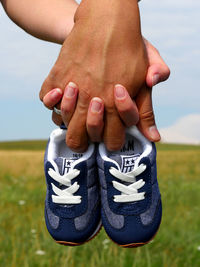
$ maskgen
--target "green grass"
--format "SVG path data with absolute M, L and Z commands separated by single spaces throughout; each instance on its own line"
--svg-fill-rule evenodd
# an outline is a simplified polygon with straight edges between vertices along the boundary
M 31 141 L 29 140 L 26 140 L 22 141 L 16 141 L 0 142 L 0 150 L 34 150 L 32 151 L 40 150 L 44 150 L 46 146 L 47 142 L 47 140 L 35 140 Z
M 175 151 L 179 150 L 177 151 L 181 150 L 183 151 L 187 150 L 186 151 L 190 150 L 195 151 L 200 151 L 200 146 L 198 145 L 191 145 L 175 144 L 170 144 L 158 143 L 157 145 L 157 149 L 160 150 L 165 150 L 170 151 L 177 150 Z
M 25 150 L 40 151 L 44 151 L 45 147 L 46 149 L 47 140 L 23 140 L 19 141 L 16 141 L 0 142 L 0 150 Z M 166 151 L 173 150 L 189 150 L 200 151 L 200 146 L 196 145 L 190 145 L 172 144 L 168 144 L 158 143 L 157 146 L 158 150 L 168 150 Z
M 77 267 L 81 266 L 102 267 L 107 266 L 116 267 L 121 266 L 126 267 L 139 266 L 137 267 L 164 266 L 192 267 L 200 266 L 200 252 L 198 248 L 200 244 L 200 147 L 168 145 L 159 144 L 158 149 L 158 175 L 163 204 L 163 217 L 161 227 L 154 241 L 143 247 L 132 249 L 123 249 L 112 243 L 108 238 L 103 229 L 100 233 L 94 240 L 80 247 L 66 247 L 56 244 L 51 238 L 46 230 L 43 213 L 45 194 L 45 184 L 43 172 L 43 151 L 37 151 L 39 147 L 37 142 L 34 150 L 34 143 L 24 144 L 24 152 L 15 142 L 13 147 L 7 144 L 7 150 L 2 150 L 1 144 L 0 157 L 0 212 L 0 266 L 10 267 L 43 266 Z M 45 255 L 37 255 L 38 250 L 44 251 Z

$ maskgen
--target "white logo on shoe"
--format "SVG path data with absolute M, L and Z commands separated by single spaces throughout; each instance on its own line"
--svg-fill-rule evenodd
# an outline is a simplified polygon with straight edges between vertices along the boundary
M 73 159 L 69 159 L 63 158 L 62 174 L 63 175 L 64 175 L 69 172 L 69 171 L 71 168 L 71 166 L 74 161 Z
M 132 171 L 134 167 L 136 159 L 141 155 L 137 154 L 135 155 L 129 155 L 131 156 L 125 155 L 127 156 L 121 155 L 122 160 L 121 171 L 121 172 L 126 173 Z

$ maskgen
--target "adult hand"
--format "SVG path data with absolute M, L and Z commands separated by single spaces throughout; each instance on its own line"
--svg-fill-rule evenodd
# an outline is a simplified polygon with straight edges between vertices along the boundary
M 152 102 L 152 91 L 151 87 L 155 85 L 160 82 L 167 80 L 170 74 L 170 70 L 164 61 L 161 57 L 158 51 L 151 43 L 144 39 L 147 51 L 149 62 L 149 66 L 146 79 L 146 84 L 149 86 L 144 86 L 139 92 L 136 98 L 136 105 L 134 99 L 133 101 L 124 87 L 119 85 L 115 87 L 115 92 L 114 96 L 115 102 L 116 107 L 124 124 L 128 127 L 137 123 L 138 114 L 139 112 L 140 119 L 137 125 L 143 134 L 151 141 L 155 142 L 160 140 L 160 136 L 156 126 L 153 109 Z M 104 123 L 103 119 L 104 109 L 104 103 L 101 99 L 96 97 L 91 100 L 90 105 L 88 110 L 87 121 L 87 128 L 90 138 L 93 142 L 97 142 L 101 141 L 102 134 Z M 53 108 L 62 98 L 63 94 L 61 89 L 54 89 L 45 96 L 43 100 L 44 104 L 49 108 Z M 66 96 L 66 109 L 68 112 L 69 121 L 72 116 L 74 112 L 76 104 L 77 92 L 76 90 L 76 94 L 70 98 Z M 57 123 L 59 126 L 62 122 L 62 118 L 58 116 L 59 120 Z M 123 91 L 122 95 L 120 98 L 117 90 Z
M 64 91 L 68 91 L 67 98 L 76 95 L 75 90 L 79 90 L 79 94 L 75 111 L 70 121 L 66 114 L 66 99 L 64 96 L 61 103 L 62 119 L 67 126 L 69 122 L 66 141 L 68 146 L 75 151 L 81 151 L 86 150 L 88 143 L 86 124 L 87 113 L 90 101 L 94 97 L 99 97 L 103 100 L 105 108 L 105 120 L 103 140 L 109 150 L 117 150 L 123 145 L 124 139 L 124 126 L 119 116 L 115 106 L 114 97 L 114 88 L 115 84 L 123 84 L 128 91 L 131 97 L 135 97 L 139 89 L 144 85 L 148 63 L 144 42 L 141 36 L 138 5 L 136 0 L 128 0 L 124 1 L 118 0 L 103 0 L 99 1 L 89 0 L 83 0 L 77 11 L 75 18 L 75 26 L 64 43 L 57 61 L 49 74 L 42 87 L 40 95 L 42 101 L 45 95 L 54 88 L 60 88 Z M 70 82 L 74 82 L 77 87 L 71 86 Z M 54 115 L 54 119 L 58 122 L 58 117 Z
M 128 127 L 137 124 L 137 126 L 146 138 L 153 142 L 156 142 L 160 140 L 160 135 L 157 129 L 153 110 L 152 97 L 152 87 L 158 83 L 167 80 L 170 74 L 170 70 L 161 57 L 158 51 L 151 43 L 144 39 L 147 51 L 149 62 L 149 66 L 146 79 L 146 85 L 144 85 L 138 93 L 134 101 L 130 96 L 124 86 L 120 85 L 115 85 L 114 96 L 115 104 L 119 114 L 124 124 Z M 91 140 L 95 141 L 99 141 L 101 138 L 101 133 L 104 124 L 103 119 L 103 104 L 102 100 L 98 98 L 94 98 L 91 102 L 90 107 L 88 111 L 87 122 L 87 127 L 89 135 Z M 99 107 L 98 111 L 92 109 L 92 105 Z M 136 120 L 137 114 L 138 109 L 139 119 L 138 124 Z

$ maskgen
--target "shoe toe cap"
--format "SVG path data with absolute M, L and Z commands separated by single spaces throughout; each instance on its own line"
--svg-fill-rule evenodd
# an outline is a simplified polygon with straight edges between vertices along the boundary
M 97 208 L 87 221 L 87 225 L 84 220 L 84 219 L 81 220 L 77 223 L 76 219 L 72 218 L 70 218 L 72 219 L 59 217 L 55 215 L 54 216 L 52 212 L 50 213 L 45 207 L 45 219 L 47 228 L 51 236 L 58 242 L 66 242 L 78 245 L 85 242 L 86 241 L 93 235 L 99 226 L 100 222 L 100 212 L 97 206 Z M 51 216 L 48 215 L 51 214 Z
M 158 230 L 161 220 L 162 213 L 162 209 L 161 202 L 159 202 L 153 219 L 150 223 L 145 225 L 143 224 L 139 215 L 135 216 L 124 216 L 124 225 L 121 229 L 117 229 L 111 226 L 104 212 L 102 212 L 102 221 L 105 229 L 107 233 L 114 242 L 120 245 L 125 246 L 132 245 L 130 246 L 135 246 L 144 244 L 149 242 L 154 236 Z

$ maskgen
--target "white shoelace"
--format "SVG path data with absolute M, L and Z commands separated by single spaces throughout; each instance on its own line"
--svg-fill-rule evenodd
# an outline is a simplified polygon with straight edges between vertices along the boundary
M 79 170 L 75 169 L 70 170 L 67 174 L 63 175 L 61 175 L 56 172 L 51 168 L 48 171 L 48 173 L 52 178 L 53 179 L 62 185 L 68 186 L 67 187 L 67 188 L 63 190 L 57 187 L 52 183 L 51 182 L 52 188 L 53 190 L 56 195 L 52 195 L 52 200 L 54 203 L 63 204 L 77 204 L 81 203 L 81 196 L 74 196 L 73 194 L 77 192 L 80 186 L 79 186 L 77 182 L 75 182 L 72 186 L 71 181 L 71 180 L 78 176 L 80 172 Z
M 121 195 L 115 195 L 114 197 L 114 201 L 117 202 L 130 202 L 142 200 L 145 198 L 145 192 L 140 192 L 139 194 L 138 189 L 139 189 L 143 187 L 145 183 L 143 179 L 141 179 L 137 181 L 135 177 L 141 174 L 146 169 L 146 165 L 142 164 L 130 172 L 126 173 L 122 173 L 122 172 L 113 167 L 111 167 L 109 171 L 113 176 L 117 178 L 123 182 L 127 182 L 131 184 L 129 185 L 125 185 L 121 183 L 114 181 L 112 182 L 115 189 L 116 189 L 121 192 Z

